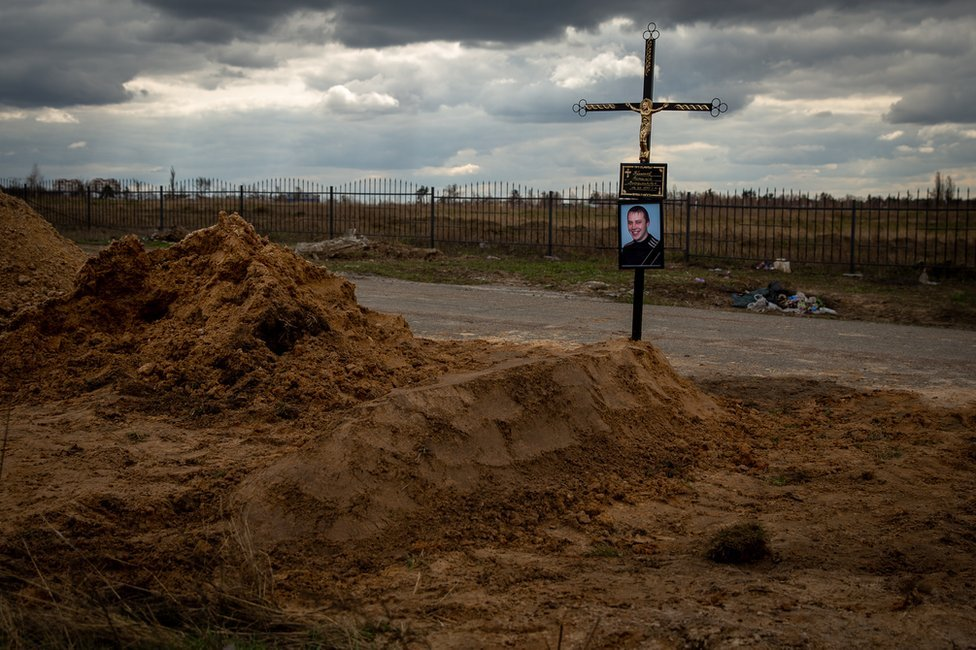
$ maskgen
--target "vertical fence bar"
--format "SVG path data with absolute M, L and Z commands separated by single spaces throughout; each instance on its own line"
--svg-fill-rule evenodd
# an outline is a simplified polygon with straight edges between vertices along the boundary
M 913 221 L 914 231 L 912 234 L 912 256 L 913 262 L 919 261 L 918 252 L 919 222 L 919 209 L 918 196 L 916 195 L 914 206 L 912 223 Z M 912 205 L 911 198 L 909 195 L 906 208 L 906 235 L 908 231 L 907 221 L 908 217 L 908 207 Z
M 86 223 L 87 229 L 90 231 L 92 227 L 92 203 L 91 188 L 89 185 L 85 190 L 86 202 L 85 200 Z M 26 188 L 25 190 L 25 197 L 26 195 Z
M 548 232 L 547 255 L 552 258 L 553 252 L 553 224 L 554 192 L 549 190 L 548 211 Z
M 684 262 L 687 264 L 690 260 L 690 247 L 691 225 L 691 193 L 686 191 L 685 198 L 685 222 L 684 245 Z
M 429 239 L 430 243 L 430 248 L 432 249 L 436 248 L 436 210 L 435 206 L 436 202 L 435 197 L 435 187 L 431 185 L 429 194 L 430 196 L 430 235 Z
M 959 234 L 959 222 L 960 220 L 958 199 L 956 199 L 956 205 L 953 214 L 954 235 L 952 239 L 953 243 L 952 259 L 955 266 L 959 264 L 958 254 Z M 948 231 L 948 222 L 947 224 L 947 233 Z
M 922 255 L 923 265 L 927 266 L 929 262 L 929 237 L 930 227 L 929 216 L 933 207 L 937 212 L 938 208 L 938 204 L 936 200 L 931 206 L 926 206 L 927 208 L 924 213 L 924 219 L 922 227 L 922 242 L 923 248 Z
M 857 212 L 856 207 L 856 200 L 852 200 L 851 205 L 851 226 L 850 231 L 849 272 L 854 275 L 855 271 L 855 264 L 856 262 L 855 257 L 856 217 Z
M 334 186 L 329 186 L 328 210 L 327 214 L 328 226 L 328 239 L 334 239 L 335 203 Z
M 971 201 L 968 189 L 967 192 L 967 205 L 970 208 L 965 211 L 965 224 L 963 228 L 965 234 L 964 251 L 964 266 L 969 267 L 970 265 L 970 251 L 974 251 L 974 258 L 976 258 L 976 246 L 971 248 L 969 244 L 970 222 L 970 216 L 972 212 Z
M 164 212 L 165 207 L 164 194 L 164 186 L 160 185 L 159 188 L 159 230 L 163 230 Z

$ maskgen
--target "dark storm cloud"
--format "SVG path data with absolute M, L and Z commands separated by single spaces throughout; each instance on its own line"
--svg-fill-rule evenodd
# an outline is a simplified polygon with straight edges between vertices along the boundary
M 241 52 L 213 53 L 214 49 L 234 43 L 256 43 L 280 37 L 275 31 L 284 20 L 303 11 L 332 12 L 335 31 L 291 25 L 288 37 L 301 42 L 339 41 L 353 47 L 393 45 L 439 40 L 516 45 L 560 35 L 567 26 L 588 31 L 611 17 L 629 17 L 640 26 L 654 19 L 665 33 L 682 24 L 705 23 L 721 26 L 762 23 L 789 17 L 796 19 L 825 8 L 870 13 L 906 23 L 954 12 L 969 14 L 963 0 L 944 0 L 925 3 L 879 0 L 812 2 L 782 0 L 773 3 L 763 0 L 688 2 L 684 0 L 666 0 L 649 5 L 645 0 L 568 0 L 463 2 L 440 0 L 416 3 L 393 0 L 140 0 L 133 4 L 108 0 L 80 0 L 70 3 L 6 0 L 0 10 L 0 104 L 14 107 L 92 105 L 113 103 L 126 99 L 123 84 L 142 72 L 180 70 L 183 62 L 203 58 L 250 66 L 273 65 L 274 57 L 250 55 Z M 711 65 L 723 63 L 730 68 L 728 77 L 754 77 L 763 73 L 756 46 L 748 44 L 735 50 L 718 44 Z M 675 92 L 706 85 L 707 78 L 693 84 L 685 74 L 686 84 L 674 86 Z M 845 45 L 869 49 L 870 41 L 866 41 Z
M 189 0 L 143 0 L 146 4 L 174 17 L 190 20 L 202 19 L 225 22 L 250 31 L 263 30 L 280 18 L 302 10 L 335 12 L 338 22 L 337 39 L 350 46 L 375 46 L 396 45 L 433 40 L 480 42 L 525 43 L 557 35 L 567 26 L 589 30 L 610 17 L 628 17 L 640 25 L 652 20 L 663 26 L 672 27 L 679 24 L 765 22 L 808 15 L 824 9 L 834 9 L 847 12 L 879 10 L 889 17 L 899 16 L 912 20 L 954 11 L 964 12 L 967 0 L 934 0 L 923 4 L 912 0 L 838 0 L 813 2 L 802 0 L 756 0 L 688 2 L 684 0 L 663 0 L 650 5 L 644 0 L 542 0 L 534 2 L 507 0 L 464 2 L 441 0 L 413 3 L 400 0 L 286 0 L 277 2 L 224 0 L 205 2 Z
M 105 69 L 77 67 L 53 67 L 41 61 L 28 62 L 11 62 L 0 70 L 0 104 L 21 108 L 44 106 L 59 107 L 80 104 L 101 104 L 125 101 L 129 95 L 113 75 Z M 118 76 L 126 77 L 136 70 L 131 69 Z
M 5 0 L 0 13 L 0 106 L 25 108 L 46 106 L 63 107 L 84 104 L 97 105 L 124 101 L 127 96 L 123 84 L 144 70 L 165 61 L 167 65 L 179 65 L 186 56 L 178 51 L 167 51 L 173 31 L 164 29 L 166 21 L 154 20 L 142 6 L 122 5 L 105 0 L 87 0 L 61 5 L 39 3 L 32 0 Z
M 972 0 L 815 2 L 752 0 L 568 0 L 410 3 L 399 0 L 2 0 L 0 8 L 0 167 L 9 175 L 25 174 L 38 162 L 49 177 L 96 177 L 124 168 L 134 176 L 157 174 L 161 183 L 173 164 L 182 177 L 215 174 L 237 179 L 326 173 L 352 177 L 399 169 L 438 184 L 463 181 L 468 170 L 484 178 L 601 179 L 621 161 L 636 157 L 639 122 L 635 114 L 576 116 L 571 107 L 582 97 L 592 102 L 640 100 L 644 24 L 654 20 L 660 29 L 654 99 L 708 103 L 716 95 L 728 103 L 730 112 L 714 120 L 704 113 L 655 116 L 653 146 L 672 158 L 676 177 L 703 185 L 733 182 L 832 182 L 812 189 L 834 192 L 900 185 L 902 179 L 940 169 L 974 177 L 976 74 Z M 137 95 L 128 106 L 101 107 L 127 101 L 129 87 Z
M 911 91 L 892 106 L 890 111 L 884 116 L 886 121 L 895 124 L 936 124 L 944 122 L 976 123 L 976 88 L 969 84 L 961 85 L 952 79 L 942 85 L 930 84 L 923 85 Z

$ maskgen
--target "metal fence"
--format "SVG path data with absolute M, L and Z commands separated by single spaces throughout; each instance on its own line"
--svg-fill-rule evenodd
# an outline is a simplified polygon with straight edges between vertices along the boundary
M 352 231 L 369 238 L 396 240 L 416 245 L 434 247 L 475 245 L 526 249 L 552 255 L 575 252 L 612 254 L 620 244 L 615 184 L 592 185 L 560 191 L 541 191 L 510 183 L 476 183 L 435 188 L 398 180 L 368 179 L 339 186 L 326 186 L 299 180 L 270 180 L 248 185 L 232 185 L 205 178 L 164 187 L 129 181 L 28 183 L 0 180 L 3 191 L 21 197 L 62 232 L 75 236 L 133 233 L 143 235 L 174 229 L 190 231 L 214 224 L 220 211 L 238 213 L 271 239 L 290 242 L 333 238 Z M 976 202 L 967 198 L 940 203 L 913 197 L 859 200 L 813 199 L 803 196 L 746 193 L 742 195 L 684 192 L 665 201 L 663 208 L 665 241 L 671 257 L 764 261 L 782 258 L 797 264 L 843 267 L 851 271 L 868 266 L 901 267 L 914 266 L 976 268 Z

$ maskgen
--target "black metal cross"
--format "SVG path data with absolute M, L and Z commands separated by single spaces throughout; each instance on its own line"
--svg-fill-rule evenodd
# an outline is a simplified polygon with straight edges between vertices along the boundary
M 717 97 L 708 103 L 653 102 L 654 52 L 655 42 L 660 34 L 655 23 L 650 22 L 643 34 L 645 41 L 645 49 L 643 97 L 639 103 L 609 103 L 589 104 L 582 98 L 572 109 L 582 117 L 588 112 L 603 111 L 622 111 L 627 110 L 637 112 L 641 115 L 640 136 L 640 162 L 649 162 L 650 158 L 651 124 L 652 114 L 662 111 L 692 111 L 709 112 L 714 118 L 727 111 L 728 106 Z

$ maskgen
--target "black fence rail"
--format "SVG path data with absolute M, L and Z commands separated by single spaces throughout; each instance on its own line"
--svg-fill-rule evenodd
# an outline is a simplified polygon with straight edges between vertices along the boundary
M 560 191 L 540 191 L 512 183 L 477 183 L 436 188 L 398 180 L 368 179 L 337 186 L 325 186 L 307 181 L 278 179 L 247 185 L 233 185 L 210 179 L 198 179 L 164 187 L 129 181 L 26 183 L 10 180 L 0 182 L 3 191 L 21 197 L 60 230 L 72 236 L 132 233 L 146 236 L 175 229 L 189 231 L 214 224 L 220 211 L 239 213 L 260 232 L 278 241 L 291 242 L 332 238 L 353 232 L 370 238 L 396 240 L 421 246 L 472 245 L 529 249 L 551 255 L 573 252 L 613 254 L 621 243 L 615 184 L 592 185 Z M 837 266 L 853 271 L 865 267 L 941 267 L 976 268 L 976 201 L 965 199 L 938 202 L 911 197 L 863 200 L 840 200 L 788 195 L 722 195 L 709 192 L 700 194 L 682 193 L 663 203 L 665 240 L 670 256 L 758 261 L 785 259 L 794 264 Z
M 976 202 L 968 199 L 939 202 L 907 198 L 838 201 L 828 198 L 816 200 L 790 196 L 752 198 L 705 196 L 684 198 L 686 245 L 691 255 L 722 258 L 767 260 L 782 258 L 795 262 L 849 267 L 851 271 L 863 266 L 913 267 L 918 266 L 976 268 Z

